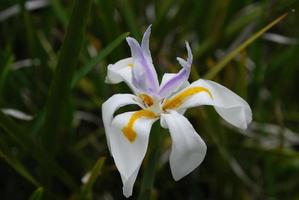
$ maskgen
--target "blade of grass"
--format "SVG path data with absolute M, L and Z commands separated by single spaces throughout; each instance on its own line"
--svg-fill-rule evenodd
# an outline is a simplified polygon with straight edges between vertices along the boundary
M 205 126 L 207 132 L 212 133 L 217 133 L 219 134 L 210 134 L 211 138 L 216 145 L 218 149 L 220 154 L 222 157 L 230 166 L 235 175 L 240 178 L 240 180 L 248 186 L 252 188 L 253 190 L 258 191 L 260 190 L 255 183 L 249 177 L 245 172 L 238 162 L 232 155 L 223 143 L 224 143 L 222 140 L 221 135 L 226 135 L 218 132 L 220 131 L 218 130 L 222 130 L 219 123 L 218 119 L 215 117 L 215 113 L 213 112 L 208 112 L 211 110 L 202 110 L 202 112 L 198 112 L 196 116 L 197 116 L 195 120 L 200 121 L 201 117 L 206 122 L 207 122 Z
M 92 187 L 98 177 L 99 176 L 103 166 L 106 158 L 104 157 L 100 157 L 102 158 L 99 158 L 95 165 L 94 165 L 92 170 L 91 170 L 89 178 L 88 176 L 88 180 L 83 186 L 80 195 L 80 200 L 93 199 L 91 198 L 92 192 Z
M 136 22 L 137 17 L 135 17 L 134 12 L 128 0 L 120 0 L 120 8 L 123 13 L 124 17 L 124 18 L 132 33 L 134 38 L 138 39 L 137 40 L 141 39 L 141 34 L 138 27 L 139 27 L 137 21 Z
M 156 27 L 161 27 L 160 25 L 162 24 L 166 17 L 168 13 L 168 12 L 171 8 L 171 7 L 175 5 L 174 2 L 174 0 L 166 0 L 162 1 L 156 4 L 157 6 L 157 15 L 154 26 L 153 31 L 155 28 Z M 180 4 L 178 3 L 180 2 L 176 1 L 177 4 Z
M 129 33 L 128 32 L 122 34 L 113 41 L 96 56 L 89 61 L 86 65 L 78 70 L 75 74 L 72 81 L 71 87 L 74 88 L 77 83 L 92 70 L 92 68 L 108 55 L 129 35 Z
M 242 98 L 247 99 L 247 88 L 248 83 L 247 70 L 246 68 L 247 64 L 247 53 L 246 51 L 242 51 L 240 56 L 240 60 L 238 68 L 237 81 L 236 88 L 237 94 L 239 94 Z
M 289 13 L 285 13 L 277 18 L 266 26 L 257 32 L 241 44 L 241 45 L 231 52 L 215 65 L 204 77 L 207 79 L 213 79 L 229 62 L 234 58 L 243 50 L 247 47 L 264 33 L 279 22 L 286 17 Z
M 36 31 L 38 32 L 36 33 L 41 45 L 41 46 L 47 55 L 47 62 L 50 68 L 52 69 L 56 66 L 57 56 L 54 51 L 50 42 L 46 37 L 44 33 L 40 31 Z
M 154 126 L 154 128 L 151 134 L 150 135 L 150 139 L 149 148 L 150 150 L 147 156 L 148 157 L 148 161 L 146 166 L 145 167 L 142 179 L 142 181 L 140 189 L 137 200 L 150 200 L 152 195 L 153 188 L 156 175 L 156 173 L 159 161 L 160 151 L 161 153 L 161 148 L 164 137 L 160 127 Z
M 24 22 L 24 23 L 26 30 L 26 35 L 27 43 L 29 47 L 30 52 L 33 57 L 37 55 L 37 49 L 36 44 L 35 31 L 33 25 L 32 20 L 30 15 L 25 7 L 26 0 L 19 0 L 19 6 L 21 7 L 21 11 Z
M 57 177 L 67 186 L 71 189 L 76 189 L 76 184 L 71 177 L 64 169 L 60 167 L 54 159 L 48 155 L 46 151 L 42 148 L 27 135 L 29 134 L 24 134 L 19 126 L 12 120 L 5 115 L 0 110 L 0 127 L 2 127 L 15 141 L 18 144 L 26 151 L 42 166 L 46 173 Z
M 113 17 L 114 12 L 115 14 L 115 7 L 116 1 L 96 0 L 95 1 L 95 9 L 96 11 L 95 18 L 92 20 L 96 21 L 101 24 L 101 27 L 96 27 L 99 31 L 100 32 L 104 34 L 104 37 L 100 37 L 102 41 L 109 41 L 114 40 L 114 38 L 121 34 L 120 28 L 117 23 L 117 22 Z
M 16 159 L 11 155 L 10 156 L 8 151 L 1 150 L 3 149 L 3 144 L 1 144 L 0 154 L 0 158 L 4 159 L 11 167 L 23 177 L 31 183 L 36 186 L 40 185 L 39 184 L 37 180 L 33 177 L 23 164 Z M 0 143 L 4 142 L 1 139 Z
M 41 65 L 46 66 L 47 66 L 45 54 L 45 52 L 41 50 L 41 44 L 40 44 L 36 34 L 37 30 L 36 26 L 35 26 L 32 14 L 26 8 L 26 1 L 24 0 L 18 0 L 19 2 L 19 6 L 21 7 L 22 19 L 24 22 L 25 31 L 26 33 L 27 45 L 29 49 L 29 56 L 33 58 L 37 58 L 41 63 Z M 35 65 L 33 66 L 34 70 L 34 74 L 31 78 L 30 80 L 34 83 L 33 86 L 34 86 L 35 94 L 33 100 L 36 100 L 35 97 L 44 94 L 45 89 L 43 89 L 44 86 L 42 81 L 44 77 L 44 74 L 42 68 Z
M 13 61 L 13 57 L 12 55 L 8 55 L 5 59 L 4 62 L 4 66 L 1 67 L 0 72 L 0 102 L 4 101 L 3 100 L 3 89 L 5 85 L 6 79 L 8 75 L 10 69 L 10 65 L 11 65 Z
M 224 31 L 225 38 L 233 35 L 241 30 L 246 26 L 251 23 L 258 18 L 263 14 L 263 6 L 260 4 L 254 4 L 249 6 L 251 6 L 251 9 L 247 10 L 249 11 L 244 10 L 241 16 L 236 17 L 227 27 Z
M 226 26 L 223 32 L 223 34 L 222 39 L 226 39 L 231 38 L 246 26 L 262 15 L 262 10 L 261 6 L 257 6 L 253 8 L 252 8 L 250 12 L 247 14 L 246 12 L 244 15 L 236 17 L 236 19 Z M 215 43 L 215 42 L 214 38 L 207 37 L 194 51 L 194 58 L 200 58 L 205 53 L 210 50 Z
M 42 200 L 43 199 L 43 195 L 44 191 L 42 187 L 39 187 L 39 189 L 38 187 L 30 197 L 29 200 Z
M 61 135 L 65 125 L 67 103 L 69 98 L 69 94 L 71 89 L 71 83 L 75 72 L 76 66 L 78 59 L 84 36 L 85 29 L 87 24 L 91 6 L 92 0 L 87 0 L 83 1 L 77 0 L 74 3 L 73 9 L 70 21 L 58 60 L 58 61 L 52 82 L 46 108 L 46 114 L 44 127 L 43 132 L 43 137 L 42 137 L 45 148 L 51 153 L 55 154 L 55 153 L 59 148 L 59 142 L 61 138 L 58 141 L 58 137 L 62 137 Z
M 67 27 L 68 19 L 67 15 L 62 5 L 61 6 L 61 1 L 57 0 L 50 0 L 51 5 L 53 8 L 53 10 L 60 22 L 62 23 L 63 27 Z
M 210 12 L 207 12 L 208 15 L 206 20 L 207 20 L 206 26 L 205 29 L 205 38 L 210 38 L 214 41 L 214 45 L 218 41 L 220 37 L 219 37 L 222 33 L 225 20 L 229 6 L 230 2 L 230 0 L 215 0 L 217 1 L 213 1 L 210 7 Z M 209 25 L 212 24 L 213 24 L 213 26 Z

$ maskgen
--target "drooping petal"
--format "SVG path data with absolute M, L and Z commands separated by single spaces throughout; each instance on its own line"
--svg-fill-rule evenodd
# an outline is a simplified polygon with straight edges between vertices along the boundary
M 124 196 L 128 198 L 129 197 L 131 196 L 133 191 L 133 187 L 137 177 L 140 167 L 138 167 L 129 178 L 125 178 L 125 177 L 121 175 L 121 177 L 123 184 L 123 192 Z
M 102 118 L 105 130 L 106 138 L 109 150 L 111 151 L 110 142 L 111 125 L 113 118 L 114 113 L 121 107 L 128 105 L 135 104 L 140 106 L 141 108 L 142 106 L 143 105 L 139 102 L 138 101 L 138 97 L 135 96 L 130 94 L 115 94 L 102 104 Z
M 174 75 L 166 81 L 162 82 L 158 93 L 161 98 L 163 98 L 167 97 L 172 93 L 182 86 L 188 79 L 190 74 L 191 67 L 193 58 L 190 46 L 189 45 L 187 41 L 186 43 L 186 47 L 188 52 L 188 56 L 187 61 L 183 59 L 178 57 L 177 59 L 180 64 L 181 64 L 183 68 L 176 74 Z
M 132 193 L 133 186 L 141 164 L 144 157 L 147 149 L 149 136 L 152 124 L 158 119 L 155 114 L 150 111 L 146 110 L 141 110 L 134 112 L 127 112 L 116 116 L 113 121 L 111 125 L 112 128 L 109 134 L 110 139 L 111 151 L 115 163 L 117 168 L 121 175 L 123 183 L 123 191 L 125 196 L 129 197 Z
M 194 82 L 189 86 L 183 90 L 178 93 L 164 104 L 164 109 L 177 109 L 188 108 L 197 106 L 202 105 L 212 105 L 220 116 L 225 120 L 231 124 L 237 127 L 245 130 L 252 119 L 252 112 L 247 102 L 239 96 L 230 90 L 223 86 L 215 82 L 201 79 Z
M 161 124 L 164 127 L 169 129 L 172 140 L 172 146 L 169 160 L 170 162 L 170 166 L 173 177 L 176 181 L 182 178 L 191 172 L 200 165 L 204 158 L 206 154 L 206 150 L 207 148 L 204 142 L 194 129 L 190 123 L 187 118 L 180 114 L 175 111 L 170 111 L 170 114 L 161 114 Z
M 149 49 L 148 48 L 148 42 L 150 34 L 150 26 L 145 33 L 144 37 L 143 38 L 143 43 L 141 48 L 139 44 L 134 38 L 128 37 L 127 38 L 127 42 L 130 47 L 134 65 L 133 70 L 133 82 L 134 86 L 143 92 L 147 93 L 156 94 L 159 88 L 159 84 L 156 72 L 154 67 L 152 61 Z
M 112 64 L 108 65 L 107 74 L 105 82 L 111 84 L 115 84 L 119 83 L 123 81 L 132 89 L 132 91 L 136 93 L 137 92 L 136 89 L 133 84 L 132 79 L 132 78 L 133 58 L 127 58 L 119 61 L 114 64 Z

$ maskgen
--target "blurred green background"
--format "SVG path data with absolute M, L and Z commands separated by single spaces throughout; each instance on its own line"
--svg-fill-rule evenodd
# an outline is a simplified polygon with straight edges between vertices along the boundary
M 261 1 L 245 0 L 166 0 L 162 1 L 104 0 L 31 0 L 1 0 L 0 7 L 0 194 L 0 200 L 47 199 L 124 199 L 121 180 L 107 147 L 101 116 L 101 104 L 113 94 L 130 92 L 125 84 L 113 85 L 106 85 L 104 81 L 108 64 L 130 56 L 130 52 L 124 38 L 129 34 L 140 41 L 143 32 L 149 24 L 153 24 L 150 44 L 154 63 L 161 79 L 164 72 L 177 72 L 180 68 L 175 60 L 177 56 L 186 57 L 185 45 L 184 41 L 189 41 L 193 50 L 194 58 L 193 69 L 190 82 L 200 77 L 208 77 L 227 87 L 246 99 L 253 111 L 253 121 L 246 131 L 241 131 L 225 123 L 212 108 L 202 107 L 188 111 L 187 115 L 195 128 L 208 145 L 208 151 L 205 160 L 195 171 L 177 183 L 172 179 L 168 163 L 168 158 L 171 141 L 167 131 L 162 132 L 165 136 L 151 199 L 183 199 L 187 200 L 204 199 L 278 199 L 299 199 L 299 24 L 299 2 L 295 0 L 265 0 Z M 247 46 L 239 51 L 225 63 L 223 59 L 242 44 L 248 38 L 284 13 L 290 13 L 285 18 Z M 136 199 L 140 188 L 143 172 L 142 168 L 134 187 L 132 199 Z M 85 185 L 81 179 L 88 173 L 92 176 Z M 215 74 L 215 67 L 222 65 Z

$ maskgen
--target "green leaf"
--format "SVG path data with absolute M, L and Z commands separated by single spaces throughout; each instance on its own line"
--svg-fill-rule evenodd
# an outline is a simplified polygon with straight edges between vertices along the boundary
M 158 164 L 161 151 L 161 148 L 164 137 L 165 136 L 161 130 L 162 130 L 162 128 L 158 126 L 154 126 L 149 140 L 150 141 L 149 148 L 150 149 L 147 155 L 148 160 L 145 167 L 142 179 L 142 181 L 138 197 L 138 200 L 150 200 L 151 198 L 152 193 Z
M 95 5 L 96 15 L 93 20 L 97 23 L 95 24 L 101 24 L 101 26 L 97 27 L 103 35 L 101 38 L 101 41 L 109 41 L 114 40 L 114 38 L 121 34 L 120 28 L 122 27 L 118 26 L 117 22 L 118 21 L 113 18 L 111 18 L 111 13 L 115 12 L 115 4 L 118 3 L 114 1 L 100 0 L 95 0 Z M 116 51 L 119 52 L 120 49 Z
M 64 41 L 63 42 L 53 79 L 51 84 L 50 91 L 47 103 L 46 112 L 45 122 L 43 132 L 43 137 L 42 137 L 45 148 L 51 153 L 55 154 L 55 153 L 60 147 L 59 141 L 61 141 L 63 136 L 61 135 L 65 126 L 67 117 L 66 113 L 68 106 L 70 90 L 71 90 L 71 84 L 75 71 L 80 51 L 84 37 L 85 29 L 87 25 L 92 0 L 87 0 L 83 1 L 79 0 L 75 0 L 71 17 Z
M 237 161 L 232 155 L 229 151 L 229 150 L 225 145 L 225 140 L 223 136 L 225 136 L 223 129 L 220 124 L 219 119 L 219 117 L 214 113 L 216 112 L 208 112 L 212 110 L 202 110 L 201 114 L 200 112 L 196 113 L 196 119 L 198 122 L 202 120 L 206 122 L 205 127 L 207 132 L 212 133 L 216 133 L 214 134 L 210 134 L 210 137 L 217 147 L 220 154 L 223 159 L 227 162 L 234 173 L 242 182 L 248 186 L 252 187 L 250 188 L 258 189 L 258 188 L 255 182 L 251 180 Z
M 101 171 L 104 164 L 106 158 L 104 157 L 102 157 L 98 159 L 98 160 L 91 171 L 87 181 L 83 186 L 80 194 L 80 198 L 79 199 L 83 200 L 87 199 L 91 199 L 92 190 L 92 186 L 93 186 L 96 180 L 100 174 Z
M 0 72 L 0 101 L 4 100 L 3 99 L 3 91 L 7 77 L 9 73 L 10 67 L 10 66 L 12 63 L 14 59 L 13 60 L 13 55 L 7 55 L 7 57 L 6 57 L 4 62 L 4 66 L 1 67 Z
M 76 87 L 75 86 L 79 81 L 81 79 L 89 73 L 96 64 L 97 64 L 114 50 L 129 34 L 128 32 L 122 34 L 113 41 L 96 56 L 89 61 L 86 65 L 76 72 L 72 81 L 72 88 Z
M 31 183 L 36 186 L 40 185 L 39 184 L 38 181 L 34 178 L 26 168 L 24 165 L 11 155 L 11 154 L 5 147 L 4 141 L 1 138 L 0 143 L 0 158 L 4 159 L 11 167 L 23 177 Z
M 51 5 L 53 8 L 53 10 L 57 17 L 64 27 L 67 27 L 68 19 L 67 14 L 64 9 L 62 5 L 61 6 L 61 1 L 57 0 L 50 0 Z
M 213 79 L 229 62 L 234 58 L 243 50 L 247 47 L 264 33 L 279 22 L 283 19 L 289 14 L 287 13 L 284 14 L 277 18 L 266 26 L 257 32 L 241 44 L 241 45 L 231 52 L 226 56 L 211 69 L 204 77 L 207 79 Z
M 138 24 L 136 19 L 138 18 L 136 16 L 135 18 L 134 12 L 128 0 L 120 0 L 120 8 L 124 16 L 124 18 L 132 33 L 135 39 L 136 38 L 138 41 L 141 37 L 141 33 L 140 33 Z
M 39 187 L 39 189 L 38 187 L 30 197 L 29 200 L 42 200 L 43 199 L 43 195 L 44 191 L 42 187 Z
M 1 111 L 0 112 L 0 127 L 2 127 L 9 135 L 18 144 L 35 159 L 36 159 L 43 169 L 44 171 L 50 175 L 53 175 L 57 177 L 67 186 L 71 189 L 75 189 L 76 188 L 76 184 L 66 171 L 59 165 L 57 163 L 51 156 L 49 156 L 47 152 L 42 148 L 26 134 L 25 134 L 19 126 L 12 120 L 8 117 Z
M 24 23 L 26 30 L 26 34 L 27 44 L 29 48 L 32 57 L 33 56 L 37 56 L 37 48 L 36 44 L 35 29 L 33 25 L 31 16 L 30 15 L 25 7 L 26 0 L 19 0 L 19 5 L 21 9 L 22 17 L 23 21 L 24 19 Z

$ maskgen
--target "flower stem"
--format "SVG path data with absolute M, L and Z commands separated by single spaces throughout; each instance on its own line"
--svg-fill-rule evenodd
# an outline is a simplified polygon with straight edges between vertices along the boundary
M 145 167 L 141 186 L 138 198 L 138 200 L 149 200 L 151 196 L 151 193 L 155 178 L 156 170 L 159 158 L 160 150 L 161 145 L 163 140 L 163 135 L 160 128 L 156 128 L 155 130 L 154 128 L 150 136 L 150 150 L 148 153 L 148 159 L 147 166 Z

